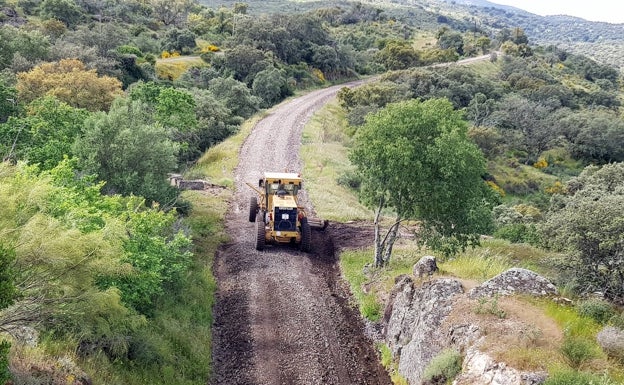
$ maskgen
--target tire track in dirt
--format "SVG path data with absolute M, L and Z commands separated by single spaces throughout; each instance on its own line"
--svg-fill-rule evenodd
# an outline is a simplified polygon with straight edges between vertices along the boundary
M 349 384 L 392 385 L 388 375 L 379 363 L 375 350 L 364 334 L 364 324 L 356 310 L 350 306 L 348 290 L 341 280 L 334 252 L 331 227 L 325 232 L 313 232 L 312 252 L 307 254 L 286 246 L 268 247 L 263 253 L 255 250 L 255 226 L 248 221 L 248 199 L 255 194 L 244 182 L 256 183 L 264 171 L 300 171 L 301 165 L 298 155 L 303 127 L 314 112 L 332 98 L 342 86 L 338 86 L 311 93 L 282 104 L 257 124 L 243 145 L 239 157 L 240 163 L 235 171 L 236 191 L 226 218 L 226 228 L 234 241 L 218 249 L 214 270 L 218 285 L 213 332 L 213 374 L 209 384 L 215 385 L 234 384 L 258 385 L 297 384 Z M 304 205 L 311 209 L 304 192 L 301 197 Z

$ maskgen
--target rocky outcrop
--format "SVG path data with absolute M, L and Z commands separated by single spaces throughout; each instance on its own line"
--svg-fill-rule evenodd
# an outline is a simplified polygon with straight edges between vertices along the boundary
M 478 349 L 484 339 L 478 318 L 463 317 L 452 310 L 455 305 L 462 303 L 457 309 L 465 309 L 477 298 L 499 295 L 524 294 L 539 296 L 558 294 L 556 287 L 546 279 L 526 269 L 511 269 L 485 282 L 472 290 L 466 295 L 459 281 L 451 278 L 440 278 L 424 281 L 420 278 L 432 275 L 437 268 L 434 257 L 425 257 L 414 266 L 413 271 L 415 277 L 405 275 L 397 278 L 384 314 L 384 333 L 386 342 L 398 364 L 398 372 L 412 385 L 420 385 L 425 368 L 444 349 L 450 347 L 462 352 L 464 357 L 462 374 L 455 380 L 454 385 L 532 385 L 543 384 L 547 374 L 539 372 L 523 372 L 497 361 Z M 453 311 L 454 316 L 449 317 Z
M 558 291 L 554 285 L 545 278 L 529 270 L 520 268 L 512 268 L 485 282 L 479 286 L 472 289 L 469 293 L 470 298 L 478 298 L 486 296 L 521 294 L 526 294 L 536 296 L 556 295 Z
M 407 379 L 410 384 L 419 384 L 424 370 L 428 364 L 444 347 L 446 339 L 446 334 L 441 327 L 442 323 L 451 311 L 454 297 L 464 292 L 460 282 L 454 279 L 440 279 L 423 283 L 421 287 L 416 285 L 411 277 L 404 276 L 395 286 L 393 302 L 389 304 L 391 309 L 386 327 L 386 342 L 399 363 L 398 368 L 399 373 Z

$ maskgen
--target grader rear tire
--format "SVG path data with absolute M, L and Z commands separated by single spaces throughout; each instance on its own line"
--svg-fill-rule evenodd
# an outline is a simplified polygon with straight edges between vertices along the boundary
M 256 250 L 261 251 L 265 248 L 266 243 L 265 234 L 265 226 L 264 222 L 261 218 L 257 218 L 256 221 L 256 244 L 255 246 Z
M 311 250 L 311 229 L 310 225 L 307 220 L 307 218 L 303 217 L 300 222 L 301 226 L 301 237 L 300 250 L 304 252 L 310 252 Z
M 250 199 L 249 212 L 249 222 L 253 222 L 256 220 L 256 216 L 258 211 L 258 202 L 256 197 L 251 197 Z

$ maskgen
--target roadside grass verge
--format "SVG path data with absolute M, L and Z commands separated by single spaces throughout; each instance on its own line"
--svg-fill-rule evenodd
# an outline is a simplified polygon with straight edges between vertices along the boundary
M 347 155 L 350 138 L 344 133 L 347 126 L 346 120 L 340 107 L 334 102 L 327 105 L 317 112 L 305 127 L 303 133 L 300 155 L 304 166 L 302 171 L 305 183 L 305 188 L 318 216 L 331 221 L 344 222 L 358 220 L 367 220 L 373 217 L 373 212 L 360 204 L 354 191 L 348 187 L 339 184 L 338 180 L 354 172 Z
M 236 134 L 230 137 L 224 141 L 208 149 L 192 168 L 185 173 L 185 176 L 190 179 L 199 178 L 206 178 L 215 184 L 230 188 L 234 188 L 233 173 L 239 162 L 238 153 L 239 149 L 242 145 L 254 126 L 266 114 L 259 114 L 245 122 Z

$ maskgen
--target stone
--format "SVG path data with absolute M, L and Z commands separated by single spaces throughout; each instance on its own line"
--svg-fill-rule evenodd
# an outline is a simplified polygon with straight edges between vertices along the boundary
M 437 266 L 436 259 L 434 256 L 423 256 L 413 267 L 413 275 L 417 278 L 421 278 L 432 275 L 439 270 Z
M 606 326 L 598 333 L 596 338 L 598 343 L 606 354 L 609 356 L 615 358 L 619 360 L 624 360 L 624 330 L 616 327 L 610 326 Z
M 461 283 L 455 279 L 443 278 L 425 282 L 420 286 L 416 285 L 411 277 L 403 277 L 393 290 L 395 294 L 385 331 L 386 342 L 394 357 L 398 359 L 398 372 L 412 384 L 420 384 L 424 370 L 434 357 L 438 355 L 445 345 L 447 338 L 441 327 L 442 323 L 450 313 L 456 296 L 464 292 Z
M 526 269 L 518 268 L 512 268 L 494 277 L 480 285 L 472 289 L 469 293 L 470 298 L 478 298 L 486 296 L 521 294 L 526 294 L 534 296 L 540 296 L 557 295 L 558 290 L 550 281 L 534 272 Z
M 539 385 L 545 382 L 548 374 L 541 372 L 523 372 L 511 367 L 504 363 L 496 361 L 488 355 L 480 351 L 477 346 L 471 346 L 467 351 L 463 363 L 462 373 L 454 380 L 453 385 Z

